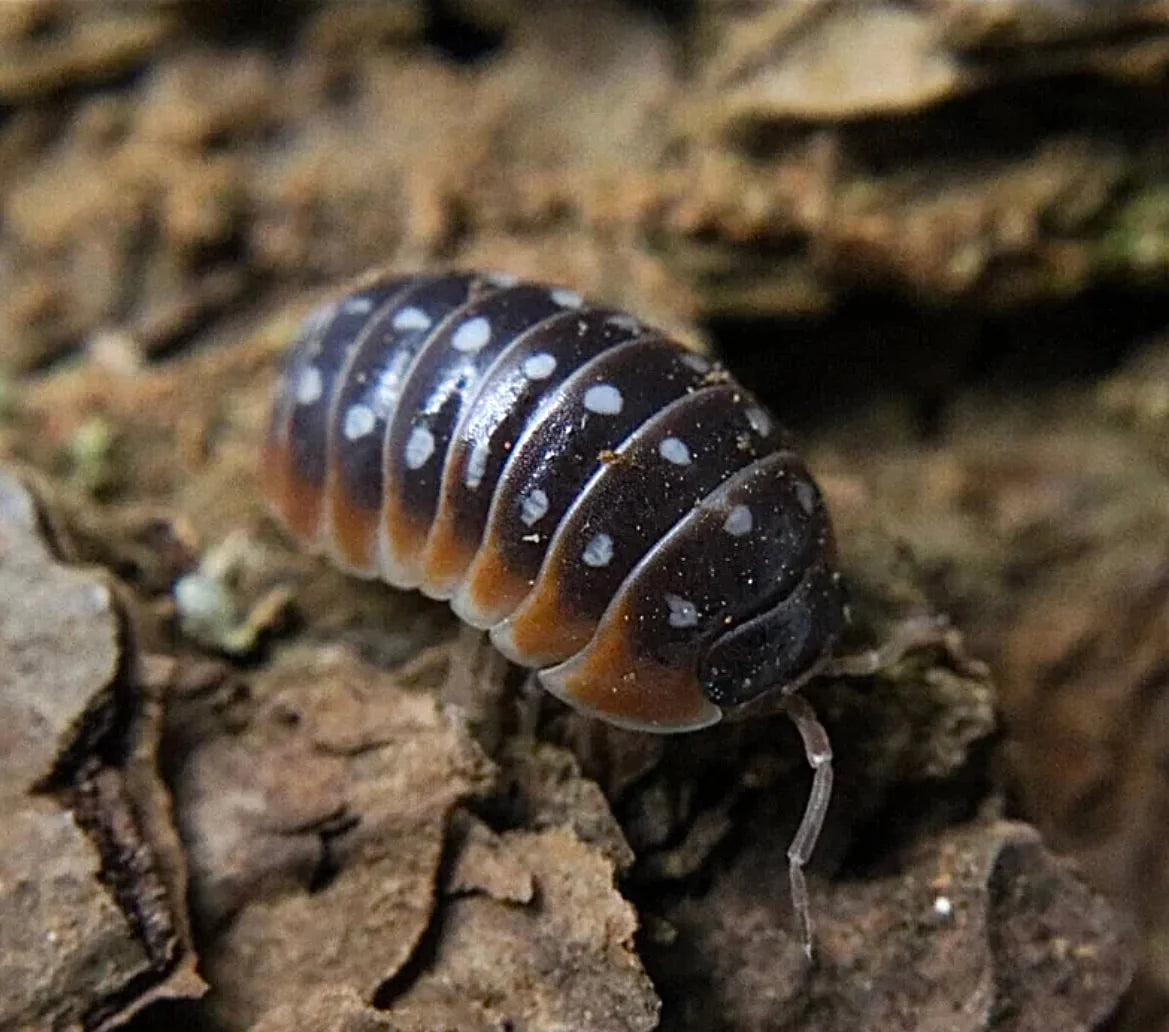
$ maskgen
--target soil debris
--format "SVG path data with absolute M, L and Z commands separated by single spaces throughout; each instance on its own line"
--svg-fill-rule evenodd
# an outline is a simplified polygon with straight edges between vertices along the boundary
M 813 891 L 819 954 L 815 967 L 804 965 L 797 941 L 779 932 L 778 904 L 762 905 L 755 887 L 760 881 L 780 885 L 786 877 L 780 845 L 764 830 L 738 860 L 740 876 L 722 879 L 707 897 L 680 902 L 665 915 L 674 933 L 669 943 L 649 946 L 646 959 L 667 1004 L 662 1027 L 674 1029 L 768 1029 L 911 1028 L 923 1030 L 1096 1029 L 1132 978 L 1131 931 L 1116 925 L 1109 908 L 1042 846 L 1032 829 L 1007 822 L 984 819 L 920 841 L 896 871 L 835 881 L 830 892 Z
M 157 772 L 162 695 L 171 665 L 165 661 L 140 663 L 125 639 L 111 586 L 103 573 L 64 567 L 53 558 L 41 537 L 36 502 L 13 475 L 0 471 L 0 804 L 6 825 L 0 855 L 0 1024 L 12 1028 L 118 1026 L 153 1000 L 201 996 L 205 986 L 196 974 L 184 899 L 185 860 L 171 825 L 169 799 Z

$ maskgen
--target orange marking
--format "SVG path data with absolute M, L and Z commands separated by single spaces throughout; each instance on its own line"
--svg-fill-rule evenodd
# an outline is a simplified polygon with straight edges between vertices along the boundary
M 378 522 L 380 514 L 379 510 L 366 508 L 355 503 L 335 477 L 331 477 L 327 492 L 327 503 L 329 512 L 332 543 L 339 558 L 356 571 L 369 574 L 375 572 Z
M 620 610 L 604 622 L 587 648 L 559 672 L 554 668 L 540 675 L 549 689 L 565 701 L 616 721 L 666 729 L 708 724 L 718 718 L 718 711 L 704 696 L 696 671 L 662 666 L 647 659 L 634 657 L 627 627 L 628 613 Z
M 536 585 L 514 614 L 509 625 L 509 630 L 515 650 L 524 656 L 526 664 L 533 667 L 543 667 L 562 662 L 574 655 L 587 645 L 597 628 L 596 622 L 566 612 L 561 603 L 559 579 L 552 570 L 545 570 L 539 577 Z
M 305 548 L 313 548 L 317 540 L 321 508 L 321 490 L 299 476 L 294 468 L 287 438 L 288 424 L 279 425 L 274 413 L 262 450 L 260 473 L 261 487 L 271 506 L 289 533 Z
M 426 542 L 427 528 L 418 526 L 394 499 L 392 490 L 387 491 L 383 524 L 390 556 L 401 569 L 404 575 L 399 587 L 414 587 L 420 582 L 422 575 L 422 554 Z
M 259 475 L 261 490 L 270 504 L 282 514 L 283 500 L 286 484 L 287 451 L 279 439 L 274 426 L 266 437 L 262 451 Z
M 477 611 L 483 614 L 483 623 L 490 625 L 505 619 L 527 596 L 532 586 L 531 582 L 510 572 L 489 539 L 479 550 L 468 571 L 465 588 L 468 597 Z
M 312 548 L 317 542 L 322 508 L 323 492 L 320 487 L 301 477 L 286 464 L 282 496 L 277 498 L 277 505 L 290 533 L 307 547 Z
M 447 505 L 440 504 L 439 511 L 428 535 L 423 554 L 424 583 L 428 592 L 437 597 L 449 598 L 455 591 L 474 558 L 479 542 L 467 542 L 457 534 L 454 520 Z

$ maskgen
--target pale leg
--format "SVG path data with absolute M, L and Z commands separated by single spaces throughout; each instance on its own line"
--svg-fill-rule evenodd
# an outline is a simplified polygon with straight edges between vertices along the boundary
M 832 791 L 833 775 L 831 746 L 825 729 L 816 716 L 810 704 L 801 696 L 794 694 L 784 697 L 784 708 L 800 734 L 805 749 L 807 760 L 813 771 L 813 782 L 802 820 L 788 849 L 789 869 L 793 906 L 802 928 L 803 943 L 808 959 L 812 958 L 812 923 L 807 886 L 803 869 L 814 849 L 825 819 Z
M 904 619 L 895 626 L 889 638 L 878 647 L 849 655 L 829 658 L 815 673 L 825 676 L 866 677 L 888 668 L 898 662 L 908 653 L 916 649 L 933 646 L 947 646 L 948 619 L 943 616 L 916 616 Z
M 519 690 L 516 701 L 517 713 L 517 736 L 520 741 L 532 746 L 536 741 L 545 692 L 536 672 L 532 671 L 527 674 Z
M 444 704 L 457 706 L 475 732 L 480 742 L 489 753 L 495 752 L 505 733 L 503 714 L 505 685 L 508 666 L 507 661 L 492 647 L 486 634 L 468 625 L 461 625 L 457 638 L 444 647 L 449 663 L 446 678 L 440 685 L 439 697 Z

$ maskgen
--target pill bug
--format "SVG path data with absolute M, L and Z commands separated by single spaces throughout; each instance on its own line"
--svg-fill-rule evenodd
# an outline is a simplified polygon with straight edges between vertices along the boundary
M 813 848 L 831 790 L 831 752 L 823 728 L 795 689 L 825 665 L 846 617 L 831 528 L 818 488 L 775 419 L 723 369 L 625 313 L 586 303 L 573 291 L 496 275 L 458 273 L 376 278 L 315 310 L 305 321 L 287 357 L 264 450 L 263 486 L 279 518 L 296 540 L 353 573 L 448 600 L 460 619 L 485 631 L 508 658 L 536 671 L 542 686 L 578 709 L 623 727 L 656 732 L 694 731 L 770 695 L 795 721 L 815 774 L 811 799 L 789 853 L 795 902 L 810 944 L 802 866 Z

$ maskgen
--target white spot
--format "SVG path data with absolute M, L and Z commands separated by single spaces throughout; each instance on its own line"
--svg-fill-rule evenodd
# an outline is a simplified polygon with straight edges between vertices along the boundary
M 297 379 L 295 390 L 296 400 L 301 405 L 312 405 L 320 399 L 323 389 L 323 383 L 320 371 L 316 366 L 310 365 L 303 369 Z
M 596 568 L 604 567 L 610 562 L 613 556 L 613 541 L 610 535 L 603 533 L 599 533 L 590 540 L 583 553 L 582 558 L 586 565 Z
M 337 309 L 337 302 L 326 302 L 316 307 L 305 319 L 301 331 L 304 336 L 310 336 L 322 330 L 333 317 Z
M 557 363 L 555 358 L 552 354 L 542 352 L 530 356 L 524 360 L 521 367 L 524 376 L 531 380 L 536 381 L 548 378 L 555 370 Z
M 579 308 L 584 303 L 582 298 L 577 292 L 562 288 L 558 288 L 550 291 L 549 295 L 551 300 L 556 304 L 564 308 Z
M 465 485 L 470 489 L 474 490 L 479 486 L 485 473 L 489 454 L 489 443 L 481 440 L 474 445 L 468 458 L 465 476 Z
M 750 533 L 753 528 L 753 514 L 748 506 L 740 504 L 733 507 L 724 522 L 723 529 L 733 536 L 742 536 Z
M 811 515 L 815 509 L 816 497 L 816 492 L 813 486 L 807 480 L 797 480 L 795 487 L 798 502 L 807 515 Z
M 423 330 L 429 329 L 432 323 L 431 317 L 423 310 L 414 306 L 409 306 L 398 311 L 394 316 L 391 322 L 392 328 L 398 331 Z
M 710 361 L 698 353 L 688 352 L 682 355 L 682 362 L 697 373 L 704 374 L 710 371 L 711 367 Z
M 386 419 L 393 410 L 398 400 L 403 379 L 412 357 L 407 351 L 396 350 L 390 362 L 379 375 L 372 393 L 371 403 L 375 413 L 380 419 Z
M 615 328 L 632 333 L 639 332 L 642 328 L 640 322 L 632 316 L 627 314 L 622 313 L 610 317 L 605 321 Z
M 362 404 L 354 404 L 349 407 L 345 415 L 343 427 L 344 436 L 349 440 L 355 440 L 367 435 L 373 430 L 377 422 L 376 414 L 369 406 Z
M 698 622 L 698 610 L 692 601 L 673 594 L 666 594 L 665 599 L 670 611 L 668 621 L 670 626 L 678 628 L 694 627 Z
M 689 465 L 692 460 L 689 448 L 680 438 L 670 436 L 662 440 L 658 449 L 660 456 L 672 464 L 683 466 Z
M 947 918 L 951 916 L 953 912 L 953 905 L 952 901 L 949 897 L 938 895 L 934 901 L 933 908 L 936 914 L 940 917 Z
M 349 299 L 342 304 L 342 312 L 346 314 L 365 314 L 372 310 L 373 306 L 373 299 L 363 296 L 357 296 Z
M 772 431 L 773 427 L 773 423 L 769 415 L 760 408 L 756 406 L 752 406 L 746 410 L 745 414 L 748 422 L 754 432 L 762 437 L 768 436 Z
M 491 285 L 501 288 L 508 288 L 514 286 L 518 281 L 518 277 L 512 273 L 496 271 L 496 272 L 487 273 L 483 278 Z
M 408 468 L 414 470 L 421 468 L 435 452 L 435 440 L 431 431 L 424 426 L 416 426 L 412 430 L 406 444 L 405 451 L 405 461 Z
M 463 353 L 475 353 L 481 350 L 489 341 L 491 337 L 491 329 L 489 321 L 484 316 L 476 316 L 461 324 L 451 338 L 451 346 L 456 350 Z
M 520 517 L 525 526 L 531 527 L 546 515 L 549 507 L 549 499 L 543 490 L 536 488 L 531 491 L 522 498 Z
M 623 405 L 623 399 L 619 389 L 609 384 L 599 384 L 591 387 L 585 392 L 583 401 L 585 409 L 600 415 L 615 415 L 621 412 Z

